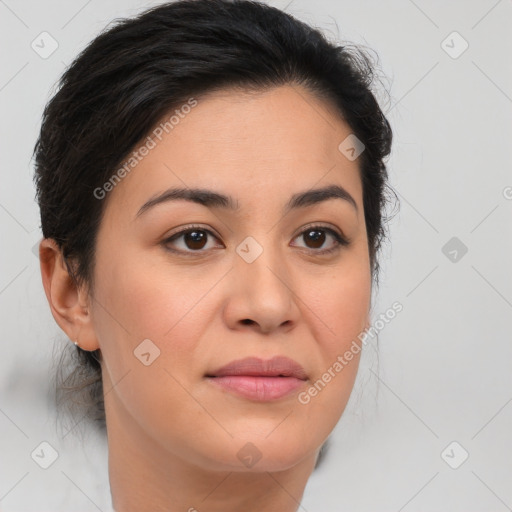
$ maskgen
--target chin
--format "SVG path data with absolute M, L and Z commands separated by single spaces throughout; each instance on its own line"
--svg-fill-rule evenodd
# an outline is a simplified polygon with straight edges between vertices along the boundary
M 284 430 L 279 434 L 275 433 L 262 435 L 250 435 L 246 433 L 220 442 L 216 442 L 207 453 L 202 452 L 205 469 L 235 472 L 250 472 L 254 473 L 265 472 L 276 472 L 285 471 L 310 458 L 312 467 L 323 440 L 305 439 Z

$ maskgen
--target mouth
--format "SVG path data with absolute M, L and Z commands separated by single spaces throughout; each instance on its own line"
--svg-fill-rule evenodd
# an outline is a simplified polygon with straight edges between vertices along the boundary
M 252 357 L 234 361 L 206 375 L 207 379 L 214 385 L 219 387 L 225 391 L 255 401 L 267 401 L 276 400 L 288 396 L 304 385 L 308 378 L 304 368 L 292 359 L 282 356 L 278 356 L 268 360 Z

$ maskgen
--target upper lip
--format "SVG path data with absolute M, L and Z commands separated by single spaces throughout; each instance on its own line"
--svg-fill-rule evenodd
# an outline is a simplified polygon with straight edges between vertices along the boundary
M 250 357 L 233 361 L 222 367 L 212 372 L 207 374 L 207 377 L 242 376 L 255 376 L 276 377 L 280 376 L 287 377 L 294 377 L 303 380 L 307 380 L 307 375 L 303 367 L 294 360 L 284 356 L 276 356 L 268 360 L 266 360 L 256 357 Z

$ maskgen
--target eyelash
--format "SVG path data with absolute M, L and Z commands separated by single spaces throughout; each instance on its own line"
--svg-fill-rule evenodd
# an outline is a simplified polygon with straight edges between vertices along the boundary
M 350 240 L 341 235 L 336 231 L 326 226 L 320 225 L 309 225 L 294 237 L 294 239 L 310 231 L 315 230 L 324 231 L 332 236 L 336 243 L 331 249 L 318 250 L 305 248 L 302 249 L 308 250 L 317 255 L 325 255 L 330 254 L 350 244 Z M 204 232 L 217 239 L 219 238 L 210 230 L 198 225 L 191 225 L 165 239 L 162 243 L 167 250 L 174 253 L 183 254 L 187 256 L 192 256 L 206 252 L 205 250 L 188 250 L 186 251 L 173 249 L 168 246 L 169 243 L 174 241 L 186 234 L 195 231 L 199 231 Z

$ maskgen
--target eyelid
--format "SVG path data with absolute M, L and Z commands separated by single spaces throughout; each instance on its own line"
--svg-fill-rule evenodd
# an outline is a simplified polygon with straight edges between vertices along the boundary
M 348 243 L 352 242 L 343 232 L 334 226 L 326 222 L 313 222 L 303 226 L 293 235 L 293 239 L 302 234 L 306 231 L 317 228 L 317 229 L 335 233 L 338 236 Z
M 164 242 L 169 240 L 175 236 L 182 235 L 190 231 L 193 231 L 194 229 L 204 231 L 216 237 L 214 238 L 220 239 L 220 235 L 219 235 L 210 228 L 202 225 L 196 224 L 191 224 L 189 225 L 182 226 L 175 231 L 171 233 L 165 237 Z

